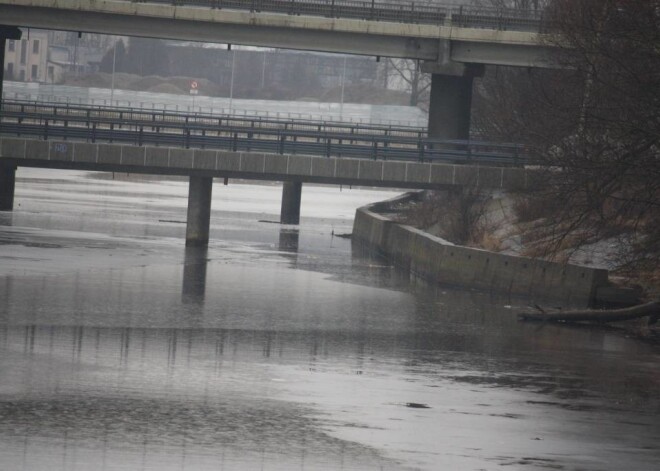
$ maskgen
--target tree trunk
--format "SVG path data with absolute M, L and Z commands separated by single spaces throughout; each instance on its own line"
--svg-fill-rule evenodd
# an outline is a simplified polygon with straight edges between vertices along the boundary
M 519 319 L 524 321 L 529 320 L 559 322 L 616 322 L 650 316 L 650 324 L 655 323 L 660 315 L 660 301 L 656 300 L 648 303 L 627 308 L 611 310 L 592 310 L 554 311 L 545 311 L 537 306 L 537 311 L 529 311 L 523 312 L 518 315 Z

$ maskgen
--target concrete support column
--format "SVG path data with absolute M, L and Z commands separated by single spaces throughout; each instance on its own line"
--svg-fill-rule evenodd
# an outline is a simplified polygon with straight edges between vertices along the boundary
M 12 211 L 13 209 L 15 184 L 15 177 L 16 167 L 0 164 L 0 211 Z
M 280 224 L 299 224 L 300 220 L 301 192 L 302 194 L 302 182 L 297 182 L 284 182 L 283 187 Z
M 482 77 L 486 68 L 480 64 L 467 64 L 450 61 L 451 44 L 447 41 L 443 45 L 444 49 L 438 62 L 424 62 L 421 67 L 422 71 L 432 74 L 428 128 L 428 134 L 430 138 L 453 140 L 465 140 L 469 139 L 471 116 L 473 81 L 474 77 Z
M 465 140 L 469 139 L 471 116 L 473 78 L 470 74 L 466 76 L 457 76 L 434 74 L 432 76 L 430 99 L 428 130 L 429 137 L 440 139 L 456 140 Z
M 213 181 L 213 177 L 205 177 L 191 176 L 189 180 L 189 190 L 186 233 L 186 246 L 203 246 L 208 245 L 210 220 L 212 185 Z

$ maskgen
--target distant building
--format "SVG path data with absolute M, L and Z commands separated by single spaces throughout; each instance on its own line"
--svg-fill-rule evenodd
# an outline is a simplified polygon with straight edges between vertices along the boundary
M 30 82 L 46 82 L 47 73 L 48 51 L 48 33 L 41 31 L 31 31 L 30 34 L 23 34 L 23 39 L 19 40 L 7 40 L 5 48 L 5 79 Z
M 104 50 L 97 39 L 98 35 L 85 35 L 83 39 L 79 39 L 76 33 L 56 32 L 30 29 L 29 31 L 24 30 L 22 40 L 7 40 L 5 48 L 5 79 L 24 82 L 59 83 L 65 73 L 87 74 L 97 72 Z

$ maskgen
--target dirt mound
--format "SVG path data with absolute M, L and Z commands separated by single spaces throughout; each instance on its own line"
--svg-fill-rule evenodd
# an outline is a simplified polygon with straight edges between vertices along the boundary
M 158 76 L 146 76 L 137 78 L 130 84 L 132 89 L 140 91 L 148 91 L 153 88 L 164 83 L 168 82 L 168 79 Z
M 176 94 L 187 94 L 187 92 L 181 89 L 175 85 L 170 83 L 161 83 L 147 89 L 146 91 L 155 93 Z

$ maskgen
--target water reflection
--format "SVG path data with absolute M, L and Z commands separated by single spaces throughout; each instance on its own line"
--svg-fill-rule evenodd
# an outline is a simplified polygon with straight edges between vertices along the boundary
M 578 469 L 589 471 L 655 468 L 660 457 L 658 449 L 660 404 L 657 350 L 603 330 L 520 324 L 515 317 L 517 300 L 486 293 L 428 287 L 376 258 L 349 250 L 349 241 L 331 236 L 336 221 L 302 225 L 296 233 L 258 222 L 255 216 L 218 212 L 210 248 L 183 249 L 181 224 L 153 221 L 178 221 L 185 213 L 185 197 L 134 215 L 124 202 L 110 195 L 113 217 L 98 218 L 99 202 L 85 200 L 95 194 L 71 192 L 64 206 L 58 200 L 41 213 L 18 212 L 18 227 L 0 228 L 1 236 L 13 245 L 0 245 L 0 468 L 13 470 L 162 469 L 301 470 L 496 469 Z M 140 194 L 154 202 L 166 201 L 171 188 L 156 192 L 126 184 L 125 194 Z M 242 193 L 256 207 L 272 201 L 274 193 L 254 187 Z M 84 221 L 89 233 L 73 232 Z M 331 199 L 316 195 L 317 204 Z
M 329 436 L 323 431 L 316 413 L 308 406 L 294 402 L 287 392 L 290 378 L 286 369 L 272 381 L 269 372 L 256 360 L 300 355 L 300 349 L 308 351 L 311 359 L 324 353 L 318 344 L 324 342 L 286 333 L 215 330 L 72 327 L 32 326 L 0 328 L 0 365 L 5 378 L 14 378 L 13 387 L 4 382 L 0 389 L 0 460 L 13 469 L 41 469 L 55 453 L 61 457 L 60 463 L 50 463 L 49 469 L 96 469 L 94 462 L 103 463 L 103 469 L 244 469 L 328 469 L 400 469 L 396 463 L 379 457 L 373 450 Z M 18 386 L 21 394 L 12 394 L 11 389 Z
M 289 229 L 281 228 L 279 234 L 279 250 L 283 251 L 292 252 L 297 252 L 299 247 L 299 229 Z

